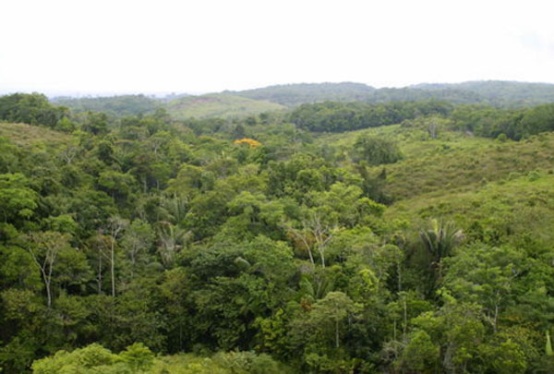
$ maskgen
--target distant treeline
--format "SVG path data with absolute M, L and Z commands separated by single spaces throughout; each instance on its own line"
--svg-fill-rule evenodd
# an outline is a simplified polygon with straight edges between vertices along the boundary
M 419 101 L 393 101 L 385 103 L 374 104 L 357 101 L 351 102 L 328 101 L 320 103 L 302 104 L 287 115 L 279 118 L 280 122 L 287 121 L 295 125 L 300 129 L 313 132 L 343 132 L 402 123 L 411 120 L 433 116 L 447 119 L 447 127 L 479 136 L 496 138 L 501 135 L 516 141 L 531 135 L 554 130 L 554 104 L 544 104 L 528 108 L 502 108 L 486 105 L 455 105 L 450 102 L 431 99 Z M 104 132 L 109 125 L 117 119 L 117 123 L 125 121 L 125 117 L 155 112 L 157 117 L 169 115 L 157 101 L 141 95 L 108 98 L 86 99 L 88 104 L 96 102 L 99 108 L 112 108 L 108 111 L 84 110 L 51 104 L 45 95 L 37 93 L 29 94 L 17 93 L 0 97 L 0 120 L 10 122 L 18 122 L 44 126 L 57 130 L 70 132 L 77 128 L 94 133 Z M 211 129 L 225 127 L 226 119 L 211 118 L 205 121 L 190 120 L 191 126 L 198 133 L 206 132 L 202 128 L 207 126 Z M 263 118 L 271 118 L 270 113 L 259 115 L 259 120 L 253 117 L 252 122 L 268 123 Z
M 395 102 L 383 104 L 370 104 L 359 102 L 342 103 L 338 102 L 328 102 L 312 104 L 303 104 L 292 112 L 290 116 L 290 121 L 302 129 L 317 132 L 341 132 L 401 123 L 405 120 L 434 114 L 447 116 L 452 110 L 454 105 L 444 102 L 430 100 L 421 102 Z
M 130 116 L 146 114 L 154 111 L 162 105 L 162 101 L 143 95 L 120 95 L 122 96 L 104 97 L 88 97 L 82 98 L 60 97 L 53 100 L 54 104 L 66 106 L 76 113 L 91 111 L 104 112 L 109 115 L 118 117 L 125 116 Z
M 472 132 L 475 135 L 495 138 L 499 136 L 504 136 L 514 140 L 518 140 L 531 135 L 554 130 L 554 104 L 545 104 L 529 108 L 513 110 L 505 109 L 501 109 L 485 106 L 461 106 L 456 108 L 451 114 L 451 118 L 456 129 Z
M 399 88 L 375 88 L 364 84 L 347 82 L 341 83 L 303 84 L 280 85 L 231 93 L 235 95 L 258 100 L 266 100 L 291 107 L 295 107 L 302 104 L 329 101 L 339 101 L 343 102 L 358 101 L 374 104 L 401 101 L 414 101 L 431 100 L 447 101 L 454 104 L 477 104 L 511 108 L 525 107 L 554 102 L 554 85 L 550 84 L 502 81 L 474 81 L 455 84 L 423 84 Z
M 514 109 L 506 109 L 480 105 L 462 105 L 456 106 L 447 102 L 429 100 L 418 102 L 396 102 L 381 104 L 370 104 L 358 102 L 345 103 L 331 102 L 301 105 L 290 114 L 290 121 L 302 129 L 315 132 L 342 132 L 401 123 L 420 117 L 439 116 L 449 120 L 447 125 L 452 129 L 469 132 L 479 136 L 495 138 L 502 135 L 514 140 L 519 140 L 525 137 L 543 132 L 554 130 L 554 104 L 545 104 L 530 108 Z

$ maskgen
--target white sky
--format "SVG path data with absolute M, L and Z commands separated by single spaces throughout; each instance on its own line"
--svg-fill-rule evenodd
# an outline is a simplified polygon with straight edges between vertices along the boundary
M 554 83 L 554 23 L 552 19 L 554 3 L 547 0 L 505 1 L 491 0 L 318 0 L 151 0 L 0 0 L 0 93 L 37 91 L 49 94 L 208 92 L 254 88 L 275 84 L 354 81 L 378 87 L 395 87 L 426 82 L 454 82 L 495 79 Z

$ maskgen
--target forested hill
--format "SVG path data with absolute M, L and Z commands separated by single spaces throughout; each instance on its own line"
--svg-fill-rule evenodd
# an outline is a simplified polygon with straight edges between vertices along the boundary
M 364 84 L 345 82 L 346 83 L 295 84 L 271 86 L 257 89 L 241 91 L 222 92 L 228 94 L 245 97 L 257 100 L 266 100 L 290 107 L 305 103 L 309 103 L 325 101 L 365 101 L 375 89 Z
M 474 93 L 483 99 L 481 103 L 507 107 L 522 107 L 554 102 L 554 84 L 501 81 L 472 81 L 456 84 L 423 84 L 410 87 L 411 89 L 428 91 L 440 93 L 454 90 L 458 91 Z
M 96 97 L 84 97 L 80 98 L 64 97 L 57 97 L 52 99 L 51 102 L 57 105 L 64 106 L 71 109 L 75 113 L 79 113 L 89 111 L 102 112 L 108 115 L 117 117 L 137 115 L 151 113 L 162 106 L 162 101 L 154 98 L 143 95 L 118 95 L 120 96 Z
M 0 97 L 0 371 L 7 374 L 102 373 L 266 374 L 297 373 L 504 373 L 508 374 L 554 373 L 552 341 L 554 321 L 554 103 L 518 108 L 458 104 L 426 98 L 422 101 L 305 103 L 290 109 L 224 118 L 172 118 L 163 108 L 136 115 L 117 116 L 93 111 L 79 112 L 52 104 L 42 94 L 17 94 Z M 259 100 L 240 98 L 222 102 L 231 111 L 240 112 L 242 104 Z
M 475 81 L 456 84 L 423 84 L 399 88 L 384 88 L 378 89 L 362 84 L 354 83 L 297 84 L 273 86 L 252 90 L 232 92 L 233 95 L 241 96 L 259 100 L 271 101 L 291 107 L 306 103 L 311 103 L 327 101 L 360 101 L 374 103 L 384 103 L 392 101 L 416 101 L 433 99 L 446 101 L 458 104 L 482 104 L 503 107 L 522 107 L 554 102 L 554 84 L 526 83 L 503 81 Z

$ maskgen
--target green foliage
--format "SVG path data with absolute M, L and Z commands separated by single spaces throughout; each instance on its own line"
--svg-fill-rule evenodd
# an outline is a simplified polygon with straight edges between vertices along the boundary
M 89 97 L 78 98 L 62 97 L 53 98 L 53 102 L 57 104 L 71 109 L 74 113 L 78 113 L 90 111 L 97 112 L 103 112 L 112 116 L 121 117 L 127 116 L 140 115 L 155 111 L 161 105 L 161 101 L 142 95 L 121 95 L 123 96 L 103 97 L 97 97 L 93 98 Z
M 96 112 L 69 113 L 51 128 L 19 124 L 0 123 L 0 365 L 4 373 L 22 373 L 33 369 L 37 372 L 115 373 L 382 372 L 457 373 L 552 372 L 553 362 L 546 349 L 545 331 L 550 332 L 554 318 L 554 246 L 553 137 L 550 131 L 550 106 L 513 109 L 454 105 L 434 100 L 405 101 L 439 94 L 459 102 L 488 101 L 478 93 L 443 87 L 374 90 L 352 87 L 369 102 L 347 103 L 348 92 L 331 92 L 325 94 L 340 102 L 311 103 L 284 113 L 249 114 L 248 118 L 171 120 L 163 110 L 115 119 L 115 115 Z M 255 147 L 233 143 L 238 137 L 258 140 Z M 355 132 L 338 132 L 368 126 Z M 298 126 L 285 121 L 299 119 Z
M 67 114 L 67 108 L 54 106 L 50 104 L 46 96 L 38 93 L 27 94 L 19 93 L 0 97 L 0 120 L 11 122 L 20 122 L 35 125 L 43 125 L 51 128 L 55 128 L 59 121 L 63 119 Z
M 551 104 L 534 107 L 526 111 L 521 119 L 520 125 L 521 129 L 521 137 L 523 137 L 554 130 L 554 105 Z
M 424 331 L 420 330 L 416 330 L 410 334 L 408 343 L 402 352 L 402 354 L 397 363 L 397 367 L 401 370 L 406 370 L 409 372 L 428 373 L 432 373 L 436 371 L 440 361 L 440 347 L 432 342 L 431 337 Z
M 29 182 L 23 174 L 20 173 L 10 174 L 0 174 L 0 206 L 3 212 L 2 217 L 5 223 L 22 218 L 28 218 L 32 216 L 34 211 L 37 207 L 37 193 L 29 187 Z
M 552 350 L 552 342 L 550 339 L 550 331 L 548 330 L 546 330 L 546 343 L 545 352 L 547 356 L 551 356 L 553 355 Z
M 354 148 L 359 160 L 367 162 L 370 165 L 375 165 L 395 163 L 401 159 L 402 155 L 398 146 L 395 142 L 389 139 L 365 136 L 362 135 L 355 141 Z
M 446 223 L 433 219 L 430 228 L 420 230 L 420 237 L 425 249 L 427 250 L 432 257 L 434 262 L 438 263 L 444 258 L 450 255 L 455 246 L 459 244 L 463 237 L 461 230 L 456 229 L 453 223 L 448 222 Z
M 147 346 L 146 348 L 142 343 L 135 343 L 132 345 L 127 347 L 125 351 L 121 352 L 119 355 L 122 361 L 124 362 L 131 368 L 132 372 L 146 371 L 153 365 L 154 355 Z
M 333 102 L 325 102 L 313 104 L 304 104 L 293 111 L 290 116 L 290 121 L 302 129 L 317 132 L 341 132 L 388 125 L 397 124 L 405 120 L 415 118 L 421 115 L 426 115 L 438 113 L 445 109 L 438 105 L 435 107 L 426 103 L 412 103 L 408 102 L 402 103 L 370 104 L 358 102 L 345 103 Z

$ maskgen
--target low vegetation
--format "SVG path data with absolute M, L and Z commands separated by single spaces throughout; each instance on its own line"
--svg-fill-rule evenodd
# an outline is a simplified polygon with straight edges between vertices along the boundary
M 170 101 L 167 105 L 168 112 L 176 119 L 198 118 L 198 119 L 214 117 L 227 119 L 234 118 L 242 118 L 266 112 L 281 110 L 283 106 L 271 102 L 259 100 L 254 100 L 237 96 L 218 94 L 211 94 L 199 96 L 187 96 Z

